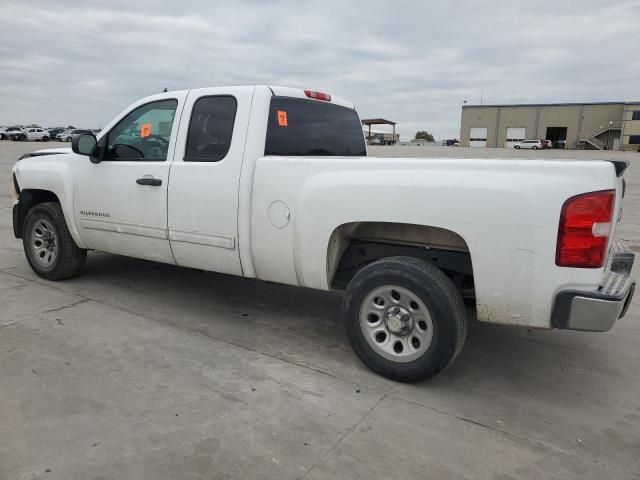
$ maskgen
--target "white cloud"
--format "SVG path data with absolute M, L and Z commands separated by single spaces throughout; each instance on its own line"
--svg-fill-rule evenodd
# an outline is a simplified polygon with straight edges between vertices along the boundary
M 385 1 L 349 2 L 333 0 L 318 2 L 272 1 L 208 1 L 176 2 L 160 7 L 158 1 L 11 1 L 0 9 L 0 124 L 34 122 L 46 125 L 73 124 L 91 127 L 103 124 L 137 98 L 163 90 L 213 85 L 266 83 L 316 88 L 354 101 L 363 117 L 385 117 L 396 121 L 404 139 L 418 130 L 426 129 L 443 138 L 458 135 L 461 102 L 478 103 L 483 92 L 485 103 L 624 100 L 640 98 L 637 46 L 640 42 L 640 1 L 618 2 L 613 6 L 599 1 L 487 1 L 431 2 Z

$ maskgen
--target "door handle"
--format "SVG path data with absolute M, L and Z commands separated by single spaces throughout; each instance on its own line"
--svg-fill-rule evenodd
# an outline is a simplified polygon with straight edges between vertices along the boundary
M 162 184 L 162 180 L 151 177 L 144 177 L 136 180 L 136 183 L 140 185 L 157 186 L 161 186 Z

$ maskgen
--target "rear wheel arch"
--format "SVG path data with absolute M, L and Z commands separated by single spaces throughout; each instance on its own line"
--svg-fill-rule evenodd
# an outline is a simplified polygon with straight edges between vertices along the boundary
M 413 257 L 429 262 L 445 272 L 461 291 L 464 297 L 474 298 L 473 268 L 471 251 L 465 239 L 458 233 L 448 229 L 434 226 L 391 222 L 353 222 L 337 226 L 331 234 L 328 242 L 326 258 L 327 282 L 330 288 L 343 289 L 358 271 L 375 261 L 388 257 L 399 256 Z

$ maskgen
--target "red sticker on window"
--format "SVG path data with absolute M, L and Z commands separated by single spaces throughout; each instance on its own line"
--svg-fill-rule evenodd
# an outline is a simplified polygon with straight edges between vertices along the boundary
M 140 126 L 140 137 L 143 138 L 150 136 L 152 133 L 152 125 L 149 123 L 145 123 Z
M 287 112 L 285 111 L 277 111 L 278 125 L 282 127 L 286 127 L 288 124 L 287 116 Z

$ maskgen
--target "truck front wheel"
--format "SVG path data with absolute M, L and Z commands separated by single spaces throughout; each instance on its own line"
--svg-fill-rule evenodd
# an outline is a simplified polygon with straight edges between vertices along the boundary
M 369 368 L 386 377 L 403 382 L 413 382 L 429 378 L 444 370 L 451 364 L 462 348 L 466 336 L 467 322 L 465 309 L 461 295 L 448 277 L 440 270 L 427 262 L 409 257 L 390 257 L 372 263 L 358 272 L 348 285 L 343 305 L 344 322 L 350 343 L 356 354 Z
M 36 274 L 48 280 L 60 280 L 72 277 L 80 273 L 84 266 L 86 258 L 86 250 L 79 248 L 73 239 L 67 227 L 61 207 L 58 203 L 49 202 L 36 205 L 29 212 L 25 220 L 23 231 L 23 245 L 26 257 L 31 267 Z

